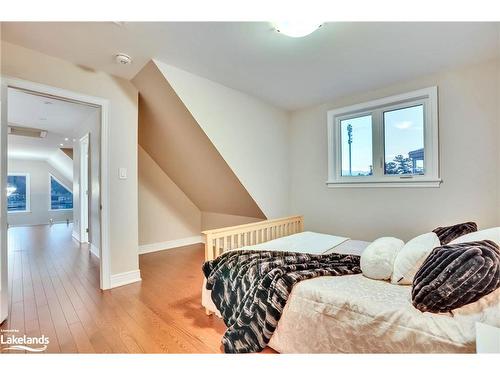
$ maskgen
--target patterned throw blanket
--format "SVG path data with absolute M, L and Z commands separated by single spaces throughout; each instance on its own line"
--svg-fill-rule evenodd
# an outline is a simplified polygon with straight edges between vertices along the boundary
M 336 276 L 361 273 L 359 256 L 338 254 L 314 255 L 290 252 L 270 251 L 241 250 L 227 252 L 216 259 L 203 263 L 203 271 L 207 281 L 206 286 L 211 292 L 212 300 L 220 312 L 227 327 L 222 339 L 225 353 L 243 353 L 258 352 L 265 348 L 275 330 L 293 286 L 300 281 L 322 276 Z

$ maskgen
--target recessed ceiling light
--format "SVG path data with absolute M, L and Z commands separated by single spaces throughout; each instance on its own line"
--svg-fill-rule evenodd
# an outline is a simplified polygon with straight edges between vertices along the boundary
M 127 65 L 132 63 L 132 59 L 129 55 L 122 53 L 120 53 L 115 55 L 115 60 L 118 64 Z
M 69 141 L 69 138 L 66 138 L 63 140 L 68 141 Z
M 276 31 L 283 34 L 288 36 L 297 38 L 306 36 L 310 34 L 315 31 L 322 26 L 322 22 L 310 21 L 285 21 L 283 22 L 276 22 L 273 24 Z
M 74 137 L 72 141 L 75 142 L 76 140 Z
M 60 146 L 63 147 L 65 145 L 61 143 Z

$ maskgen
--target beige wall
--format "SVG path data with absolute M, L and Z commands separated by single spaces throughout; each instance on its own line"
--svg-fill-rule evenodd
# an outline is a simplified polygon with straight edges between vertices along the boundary
M 139 146 L 138 161 L 139 165 L 139 245 L 143 245 L 166 242 L 200 235 L 201 225 L 201 212 L 162 170 L 146 152 Z
M 218 213 L 206 212 L 201 212 L 201 230 L 209 230 L 219 228 L 244 224 L 261 221 L 264 219 L 258 218 L 254 218 L 242 216 L 222 214 Z
M 288 214 L 288 184 L 289 180 L 288 149 L 288 113 L 249 95 L 160 62 L 156 63 L 172 87 L 244 186 L 268 218 L 282 217 Z
M 202 212 L 166 174 L 144 149 L 139 146 L 138 160 L 139 164 L 139 246 L 158 244 L 160 249 L 163 243 L 193 239 L 201 236 L 201 231 L 211 229 L 248 223 L 263 220 L 260 218 L 256 218 L 208 212 Z
M 375 91 L 344 98 L 335 102 L 292 113 L 290 153 L 291 178 L 290 211 L 304 214 L 306 229 L 348 236 L 359 239 L 372 240 L 380 236 L 390 235 L 408 239 L 415 235 L 429 231 L 440 225 L 445 225 L 467 220 L 476 221 L 481 228 L 499 225 L 499 193 L 500 179 L 498 151 L 500 147 L 500 140 L 498 116 L 499 102 L 498 62 L 494 61 L 417 79 Z M 325 184 L 327 177 L 327 141 L 326 114 L 328 110 L 369 100 L 425 87 L 438 85 L 439 94 L 440 169 L 443 182 L 440 188 L 327 188 Z
M 131 80 L 140 91 L 139 104 L 139 143 L 163 170 L 200 210 L 230 214 L 260 217 L 265 217 L 262 211 L 192 116 L 160 71 L 155 63 L 151 61 Z
M 55 222 L 61 222 L 72 221 L 73 217 L 73 210 L 65 210 L 55 211 L 49 210 L 50 204 L 50 193 L 49 174 L 51 174 L 66 186 L 72 188 L 72 181 L 65 179 L 67 178 L 45 161 L 35 160 L 24 160 L 10 159 L 8 162 L 8 173 L 28 173 L 30 182 L 30 212 L 24 212 L 8 213 L 8 224 L 12 226 L 35 225 L 40 225 L 49 224 L 51 219 Z
M 107 74 L 73 64 L 69 62 L 46 55 L 8 43 L 2 41 L 2 74 L 69 90 L 84 94 L 109 99 L 109 136 L 111 140 L 109 152 L 110 162 L 110 224 L 111 274 L 133 271 L 138 269 L 138 259 L 137 250 L 138 246 L 137 169 L 137 90 L 130 82 Z M 118 172 L 120 166 L 128 169 L 128 179 L 123 180 L 118 179 Z

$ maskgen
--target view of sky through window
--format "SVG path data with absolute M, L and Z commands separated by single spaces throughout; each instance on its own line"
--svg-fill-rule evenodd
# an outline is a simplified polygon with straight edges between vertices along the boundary
M 73 209 L 73 196 L 71 192 L 61 184 L 52 176 L 50 176 L 51 188 L 51 210 L 66 209 Z
M 423 174 L 424 170 L 423 166 L 424 158 L 424 120 L 423 105 L 419 105 L 410 107 L 384 112 L 384 116 L 385 174 Z
M 342 176 L 366 176 L 372 174 L 373 157 L 372 156 L 372 116 L 368 115 L 340 121 L 341 133 L 342 167 Z
M 25 175 L 9 175 L 7 181 L 7 195 L 8 211 L 12 212 L 27 211 L 27 196 L 26 181 L 27 179 Z
M 424 110 L 423 105 L 417 105 L 383 112 L 384 142 L 385 174 L 424 174 Z M 341 164 L 341 176 L 367 176 L 373 174 L 372 135 L 372 115 L 366 115 L 340 121 L 342 159 Z

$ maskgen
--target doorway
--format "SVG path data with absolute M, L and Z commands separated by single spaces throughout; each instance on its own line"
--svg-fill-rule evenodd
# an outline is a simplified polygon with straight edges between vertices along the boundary
M 48 103 L 53 102 L 63 102 L 81 106 L 91 107 L 97 110 L 97 130 L 92 133 L 88 132 L 81 137 L 76 138 L 66 135 L 64 139 L 68 141 L 72 140 L 79 150 L 83 145 L 83 152 L 73 153 L 75 161 L 84 163 L 78 168 L 72 169 L 78 177 L 78 182 L 73 184 L 74 199 L 84 193 L 84 199 L 79 199 L 79 212 L 74 218 L 73 228 L 78 228 L 78 241 L 86 243 L 94 241 L 89 248 L 99 259 L 99 284 L 102 289 L 110 289 L 109 232 L 109 212 L 108 201 L 109 189 L 108 160 L 107 156 L 108 144 L 108 124 L 107 120 L 108 108 L 108 101 L 104 99 L 81 94 L 53 87 L 11 78 L 3 78 L 1 88 L 1 117 L 0 164 L 1 168 L 0 181 L 1 190 L 0 211 L 0 323 L 7 318 L 9 301 L 7 227 L 9 219 L 7 197 L 8 175 L 8 146 L 9 122 L 9 92 L 21 92 L 44 100 Z M 49 182 L 53 180 L 62 185 L 60 179 L 50 177 Z M 92 149 L 99 157 L 92 160 Z

